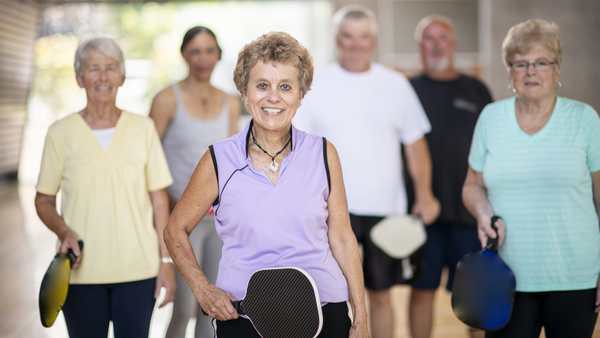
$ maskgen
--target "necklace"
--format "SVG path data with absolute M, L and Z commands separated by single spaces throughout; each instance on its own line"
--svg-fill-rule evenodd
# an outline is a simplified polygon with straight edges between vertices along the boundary
M 259 159 L 262 163 L 270 172 L 274 173 L 278 171 L 279 169 L 279 164 L 275 161 L 275 157 L 276 157 L 282 152 L 283 152 L 291 141 L 291 137 L 281 150 L 277 152 L 274 156 L 271 155 L 265 150 L 260 146 L 255 137 L 251 127 L 250 131 L 253 139 L 254 144 L 258 149 L 255 150 L 261 149 L 259 150 L 261 150 L 270 157 L 271 157 L 272 161 L 268 166 L 266 165 L 260 156 L 259 155 Z
M 198 97 L 200 99 L 202 112 L 205 115 L 209 113 L 208 99 L 212 96 L 213 87 L 209 86 L 207 90 L 206 89 L 207 94 L 202 96 L 201 91 L 199 91 L 190 84 L 187 84 L 188 90 L 192 93 L 194 97 Z

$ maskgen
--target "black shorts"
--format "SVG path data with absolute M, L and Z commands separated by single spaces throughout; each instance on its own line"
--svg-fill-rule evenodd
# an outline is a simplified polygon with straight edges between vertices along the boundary
M 397 284 L 404 284 L 405 282 L 402 273 L 402 261 L 388 256 L 371 241 L 370 236 L 370 232 L 374 225 L 384 218 L 383 217 L 371 216 L 361 216 L 350 214 L 351 225 L 354 233 L 359 243 L 362 243 L 363 249 L 363 270 L 365 287 L 372 290 L 381 291 L 386 290 Z
M 439 287 L 441 279 L 442 270 L 446 265 L 448 268 L 448 279 L 446 285 L 448 291 L 452 290 L 453 283 L 456 265 L 464 255 L 481 250 L 481 245 L 477 235 L 477 228 L 469 226 L 449 223 L 435 223 L 426 227 L 427 236 L 427 240 L 421 250 L 426 268 L 419 280 L 412 284 L 414 289 L 427 290 L 434 290 Z
M 570 291 L 536 292 L 516 292 L 511 319 L 503 329 L 497 332 L 487 332 L 485 338 L 522 338 L 539 337 L 543 325 L 546 337 L 551 338 L 592 338 L 598 314 L 595 312 L 596 288 L 584 290 Z
M 341 303 L 329 303 L 322 307 L 323 319 L 323 326 L 318 338 L 348 338 L 349 332 L 351 325 L 351 321 L 348 315 L 348 309 L 346 301 Z M 261 338 L 254 328 L 250 320 L 240 317 L 238 319 L 226 321 L 212 320 L 215 327 L 215 337 L 220 338 Z

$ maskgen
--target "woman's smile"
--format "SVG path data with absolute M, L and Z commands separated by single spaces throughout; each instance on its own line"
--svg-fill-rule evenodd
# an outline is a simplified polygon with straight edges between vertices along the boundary
M 271 108 L 263 107 L 262 109 L 266 114 L 270 116 L 274 116 L 278 115 L 284 111 L 284 109 L 275 108 Z

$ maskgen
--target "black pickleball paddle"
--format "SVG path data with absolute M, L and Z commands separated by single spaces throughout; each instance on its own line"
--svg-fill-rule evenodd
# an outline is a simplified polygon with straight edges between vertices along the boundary
M 258 333 L 264 338 L 313 338 L 318 336 L 321 330 L 323 322 L 320 300 L 315 282 L 307 272 L 299 268 L 291 267 L 275 268 L 256 270 L 249 279 L 246 291 L 246 295 L 242 301 L 231 301 L 238 313 L 247 315 Z
M 516 280 L 513 272 L 505 263 L 498 254 L 498 236 L 494 239 L 488 238 L 487 245 L 482 251 L 465 255 L 457 265 L 455 274 L 451 300 L 453 312 L 460 321 L 474 328 L 489 331 L 497 331 L 504 327 L 508 322 L 511 316 L 516 286 Z M 497 232 L 495 224 L 499 217 L 494 216 L 491 221 L 493 230 Z
M 39 298 L 39 309 L 41 321 L 44 327 L 51 327 L 54 323 L 65 302 L 68 291 L 71 268 L 77 258 L 70 248 L 67 254 L 60 252 L 56 254 L 43 278 L 40 289 Z M 83 251 L 83 241 L 79 239 L 79 248 Z

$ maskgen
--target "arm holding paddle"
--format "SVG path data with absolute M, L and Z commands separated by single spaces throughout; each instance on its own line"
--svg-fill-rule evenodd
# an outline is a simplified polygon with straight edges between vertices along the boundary
M 232 300 L 237 300 L 231 294 L 220 289 L 210 283 L 200 268 L 193 251 L 189 238 L 191 232 L 206 214 L 214 201 L 219 197 L 218 184 L 210 153 L 208 150 L 198 164 L 185 190 L 172 213 L 164 232 L 165 243 L 175 264 L 190 286 L 192 291 L 203 309 L 210 317 L 223 321 L 239 318 L 237 312 L 231 303 Z
M 600 218 L 600 171 L 591 172 L 594 203 L 599 220 Z M 597 289 L 596 293 L 595 312 L 600 312 L 600 275 L 598 279 Z
M 38 192 L 35 198 L 35 204 L 38 215 L 44 224 L 57 235 L 61 243 L 59 251 L 66 254 L 70 248 L 72 249 L 77 258 L 72 268 L 77 268 L 82 258 L 78 243 L 78 237 L 76 233 L 67 226 L 63 219 L 58 213 L 56 209 L 56 196 L 42 194 Z
M 486 246 L 488 238 L 496 238 L 496 233 L 491 227 L 491 218 L 495 215 L 487 196 L 487 190 L 483 178 L 483 173 L 476 171 L 469 167 L 463 189 L 463 202 L 470 213 L 477 219 L 478 229 L 478 236 L 483 248 Z M 501 218 L 495 224 L 497 228 L 498 242 L 498 246 L 502 246 L 506 231 L 506 227 Z
M 157 191 L 149 192 L 150 199 L 152 204 L 154 217 L 154 224 L 157 232 L 160 248 L 161 257 L 169 258 L 170 256 L 163 237 L 163 233 L 169 218 L 169 202 L 166 189 L 162 189 Z M 159 307 L 160 308 L 173 301 L 176 288 L 175 275 L 173 267 L 170 263 L 161 262 L 159 272 L 157 277 L 154 297 L 158 298 L 161 288 L 164 287 L 166 291 L 165 299 Z
M 426 139 L 423 137 L 413 143 L 404 145 L 404 149 L 407 160 L 407 164 L 410 175 L 414 183 L 415 191 L 415 203 L 411 211 L 411 214 L 420 215 L 425 225 L 428 225 L 434 222 L 440 214 L 441 207 L 439 202 L 432 193 L 431 182 L 432 167 L 431 160 Z
M 342 169 L 336 149 L 331 143 L 327 142 L 327 154 L 331 176 L 331 190 L 328 199 L 328 204 L 329 216 L 327 221 L 329 244 L 333 255 L 340 267 L 348 283 L 350 302 L 353 315 L 353 323 L 350 333 L 350 337 L 369 337 L 367 322 L 367 314 L 364 297 L 364 283 L 362 270 L 356 238 L 351 228 L 343 179 L 342 174 Z

